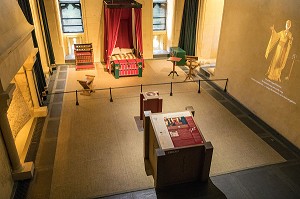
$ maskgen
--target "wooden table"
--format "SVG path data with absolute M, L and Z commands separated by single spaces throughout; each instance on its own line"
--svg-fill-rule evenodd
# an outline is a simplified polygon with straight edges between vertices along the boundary
M 176 57 L 170 57 L 166 60 L 169 61 L 171 61 L 173 64 L 173 70 L 169 73 L 168 77 L 169 76 L 172 74 L 173 74 L 172 78 L 174 78 L 174 74 L 177 74 L 175 75 L 179 76 L 177 72 L 175 70 L 176 63 L 180 61 L 182 58 Z

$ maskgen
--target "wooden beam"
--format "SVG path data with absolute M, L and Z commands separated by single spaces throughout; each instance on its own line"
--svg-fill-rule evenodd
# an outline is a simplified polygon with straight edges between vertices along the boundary
M 103 3 L 104 1 L 104 6 L 107 8 L 142 8 L 142 4 L 139 3 L 133 0 L 104 0 Z

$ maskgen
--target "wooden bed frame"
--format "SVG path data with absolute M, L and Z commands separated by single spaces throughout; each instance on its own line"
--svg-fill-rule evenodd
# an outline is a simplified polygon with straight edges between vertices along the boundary
M 128 49 L 120 48 L 122 49 L 116 48 L 114 49 L 115 53 L 110 57 L 110 61 L 111 69 L 114 73 L 115 78 L 117 79 L 122 76 L 135 76 L 142 77 L 143 63 L 143 62 L 142 58 L 135 57 L 137 56 L 133 53 L 132 49 Z

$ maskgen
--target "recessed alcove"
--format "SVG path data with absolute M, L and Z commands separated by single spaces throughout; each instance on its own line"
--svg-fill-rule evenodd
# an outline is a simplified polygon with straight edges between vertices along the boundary
M 28 121 L 18 133 L 16 137 L 15 138 L 15 143 L 17 148 L 18 154 L 22 163 L 23 161 L 24 163 L 25 157 L 29 148 L 29 145 L 31 141 L 32 136 L 36 122 L 36 119 L 33 117 L 28 120 Z

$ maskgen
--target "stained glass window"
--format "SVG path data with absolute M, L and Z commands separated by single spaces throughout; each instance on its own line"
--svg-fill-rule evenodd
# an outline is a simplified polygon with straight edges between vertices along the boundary
M 153 0 L 153 29 L 154 31 L 159 30 L 166 30 L 166 24 L 167 6 L 167 1 L 165 0 Z
M 59 1 L 61 13 L 61 18 L 62 28 L 64 33 L 78 33 L 83 32 L 83 27 L 81 9 L 81 5 L 79 0 L 61 0 Z

